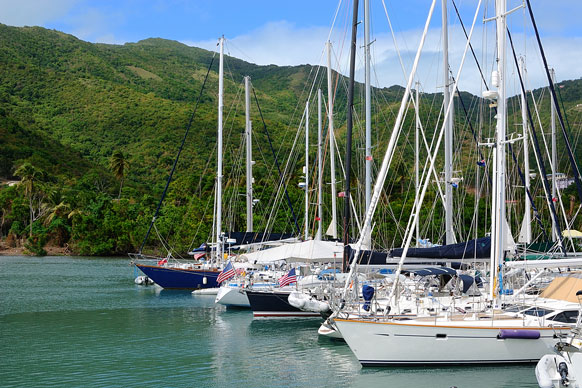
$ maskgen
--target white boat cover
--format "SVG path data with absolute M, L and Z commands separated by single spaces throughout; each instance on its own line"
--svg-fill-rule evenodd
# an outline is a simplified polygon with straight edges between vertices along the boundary
M 341 263 L 343 256 L 343 243 L 326 241 L 312 240 L 284 245 L 281 246 L 241 255 L 242 260 L 247 260 L 251 263 L 271 263 L 279 261 L 294 262 L 334 262 Z

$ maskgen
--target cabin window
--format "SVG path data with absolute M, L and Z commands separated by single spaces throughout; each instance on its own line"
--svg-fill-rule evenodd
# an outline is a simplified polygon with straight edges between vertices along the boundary
M 534 307 L 525 311 L 524 310 L 524 314 L 533 316 L 540 317 L 547 315 L 553 312 L 553 310 L 550 310 L 537 307 Z
M 578 311 L 563 311 L 563 312 L 556 314 L 554 317 L 550 318 L 553 321 L 565 323 L 576 323 L 578 315 Z
M 508 306 L 504 308 L 504 311 L 507 312 L 518 312 L 524 308 L 523 306 L 515 305 L 511 305 L 513 306 Z

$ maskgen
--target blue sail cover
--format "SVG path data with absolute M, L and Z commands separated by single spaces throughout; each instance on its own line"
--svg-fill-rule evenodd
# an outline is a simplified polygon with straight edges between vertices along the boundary
M 370 303 L 374 295 L 375 291 L 374 287 L 367 285 L 363 285 L 362 292 L 363 297 L 365 301 L 363 308 L 365 311 L 369 311 L 370 307 Z
M 388 252 L 373 251 L 367 250 L 361 250 L 358 261 L 358 265 L 387 265 L 387 258 L 390 257 Z M 428 260 L 424 262 L 415 262 L 416 266 L 418 264 L 431 266 L 438 265 L 446 265 L 445 260 L 441 262 L 436 262 L 433 260 Z M 344 248 L 347 252 L 350 262 L 352 262 L 355 251 L 349 245 Z M 460 269 L 462 264 L 461 262 L 453 262 L 448 264 L 456 269 Z M 426 258 L 426 256 L 422 256 L 420 257 Z
M 489 258 L 490 256 L 491 242 L 490 237 L 483 237 L 481 238 L 475 239 L 460 243 L 427 248 L 409 248 L 406 256 L 412 258 L 416 257 L 425 258 L 431 258 L 453 260 L 458 260 L 474 258 Z M 390 257 L 401 257 L 404 248 L 397 248 L 390 251 Z
M 291 238 L 296 236 L 294 234 L 286 233 L 277 233 L 255 232 L 228 232 L 227 236 L 230 239 L 234 239 L 237 241 L 232 245 L 239 245 L 257 243 L 268 241 L 276 241 Z

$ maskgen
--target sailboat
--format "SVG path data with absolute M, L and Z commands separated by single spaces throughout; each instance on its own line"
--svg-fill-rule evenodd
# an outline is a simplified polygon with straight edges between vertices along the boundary
M 484 93 L 484 97 L 493 101 L 497 106 L 496 136 L 494 143 L 492 213 L 489 294 L 489 308 L 475 312 L 449 308 L 423 316 L 391 313 L 389 304 L 381 312 L 357 315 L 341 308 L 332 321 L 363 366 L 394 365 L 510 364 L 514 363 L 535 362 L 547 352 L 559 337 L 570 331 L 570 325 L 553 315 L 562 305 L 549 299 L 545 301 L 556 309 L 542 312 L 537 309 L 512 310 L 504 309 L 500 301 L 501 287 L 500 266 L 504 259 L 507 248 L 508 232 L 505 210 L 505 150 L 507 142 L 506 133 L 506 65 L 505 56 L 507 33 L 507 17 L 506 0 L 495 0 L 495 16 L 497 43 L 497 67 L 492 76 L 496 90 Z M 386 176 L 403 112 L 408 100 L 413 80 L 436 1 L 433 0 L 427 21 L 408 81 L 393 133 L 374 190 L 371 207 L 367 212 L 364 230 L 373 214 Z M 400 274 L 412 237 L 412 231 L 418 222 L 418 210 L 413 209 L 410 223 L 404 239 L 405 243 L 396 275 Z M 479 2 L 454 87 L 456 87 L 481 3 Z M 417 195 L 416 207 L 421 206 L 429 180 L 426 174 L 422 189 Z M 397 276 L 388 297 L 391 305 L 397 305 Z M 361 236 L 355 247 L 355 261 L 361 249 L 363 237 Z M 445 118 L 452 113 L 450 105 L 444 113 Z M 442 128 L 437 141 L 437 150 L 443 134 Z M 352 265 L 350 272 L 354 273 L 356 265 Z
M 199 260 L 195 262 L 174 264 L 170 253 L 164 258 L 149 259 L 141 253 L 146 240 L 147 234 L 139 254 L 130 254 L 133 264 L 150 279 L 163 288 L 168 289 L 181 289 L 192 290 L 206 288 L 218 288 L 217 278 L 221 271 L 223 242 L 222 227 L 222 182 L 223 172 L 222 161 L 223 103 L 224 89 L 223 85 L 224 71 L 224 37 L 220 37 L 219 42 L 219 49 L 220 53 L 219 62 L 218 118 L 217 157 L 216 205 L 215 222 L 215 245 L 212 250 L 214 256 L 212 260 L 208 261 Z M 208 247 L 204 247 L 200 255 L 211 252 Z M 156 218 L 154 217 L 150 226 L 150 231 Z M 167 182 L 166 189 L 171 179 L 171 174 Z

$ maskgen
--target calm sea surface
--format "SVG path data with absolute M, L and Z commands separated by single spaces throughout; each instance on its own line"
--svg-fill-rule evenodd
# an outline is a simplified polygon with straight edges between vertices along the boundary
M 60 257 L 41 258 L 0 256 L 0 387 L 255 387 L 488 387 L 537 387 L 533 366 L 434 368 L 361 368 L 345 343 L 318 338 L 317 331 L 320 321 L 316 319 L 253 319 L 250 311 L 226 309 L 213 303 L 213 297 L 192 295 L 187 292 L 165 291 L 155 287 L 136 286 L 133 281 L 136 274 L 127 259 Z

